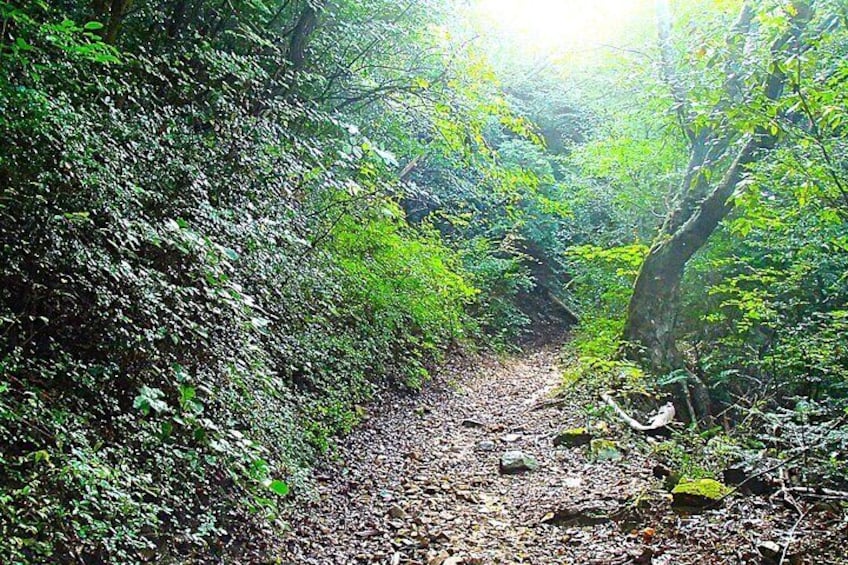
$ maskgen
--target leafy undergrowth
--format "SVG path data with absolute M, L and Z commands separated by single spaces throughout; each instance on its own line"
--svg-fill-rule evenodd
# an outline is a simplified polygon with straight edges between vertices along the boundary
M 660 406 L 672 401 L 678 421 L 645 446 L 664 467 L 673 480 L 706 478 L 739 482 L 749 480 L 759 490 L 798 492 L 811 488 L 830 488 L 848 499 L 848 420 L 840 346 L 830 347 L 834 326 L 814 324 L 797 326 L 765 362 L 763 351 L 755 352 L 748 331 L 768 332 L 767 325 L 740 325 L 726 335 L 727 341 L 715 340 L 711 332 L 728 330 L 712 325 L 722 316 L 705 313 L 706 304 L 694 300 L 681 309 L 682 322 L 675 329 L 679 358 L 674 366 L 652 372 L 624 357 L 623 328 L 633 285 L 646 248 L 637 244 L 602 249 L 594 246 L 580 246 L 569 252 L 575 270 L 583 317 L 566 347 L 568 361 L 564 376 L 564 392 L 575 386 L 598 398 L 601 392 L 612 391 L 629 414 L 647 424 Z M 729 283 L 737 296 L 754 308 L 756 291 L 736 281 Z M 607 404 L 598 399 L 584 409 L 611 420 L 618 418 Z M 680 291 L 688 297 L 703 292 L 704 287 L 692 279 Z M 775 303 L 774 307 L 798 315 L 787 303 Z M 740 303 L 718 302 L 709 307 L 730 307 Z M 693 318 L 710 322 L 702 327 Z M 725 287 L 714 294 L 729 292 Z
M 390 157 L 371 146 L 354 129 L 285 97 L 267 97 L 261 110 L 241 98 L 250 90 L 254 97 L 276 78 L 264 55 L 226 34 L 216 41 L 168 41 L 154 54 L 137 34 L 155 26 L 133 18 L 124 28 L 126 53 L 102 41 L 103 23 L 78 24 L 44 2 L 32 2 L 24 9 L 2 2 L 3 28 L 18 40 L 0 45 L 3 70 L 0 80 L 0 332 L 0 554 L 4 563 L 114 563 L 215 561 L 262 555 L 282 523 L 279 510 L 289 491 L 299 488 L 312 460 L 329 449 L 331 436 L 348 432 L 361 417 L 363 404 L 384 387 L 418 387 L 446 350 L 480 331 L 467 312 L 479 290 L 457 253 L 426 227 L 411 228 L 394 199 L 379 195 L 358 206 L 349 194 L 374 189 Z M 297 135 L 287 125 L 294 120 L 314 133 Z M 354 145 L 358 156 L 337 157 Z
M 745 477 L 764 472 L 764 480 L 777 481 L 778 476 L 790 478 L 788 486 L 802 487 L 813 486 L 843 489 L 848 485 L 848 469 L 842 455 L 848 438 L 847 418 L 834 415 L 832 408 L 800 396 L 786 407 L 774 402 L 761 402 L 751 407 L 731 406 L 711 424 L 686 422 L 686 407 L 680 403 L 677 394 L 678 379 L 650 375 L 635 364 L 620 357 L 617 340 L 603 337 L 584 337 L 586 332 L 597 327 L 597 323 L 591 322 L 578 329 L 576 337 L 566 345 L 566 361 L 560 394 L 566 395 L 576 388 L 598 399 L 583 408 L 589 414 L 610 421 L 620 420 L 611 407 L 600 399 L 600 394 L 609 391 L 623 401 L 626 412 L 646 424 L 663 404 L 672 400 L 676 408 L 676 421 L 661 433 L 649 438 L 646 448 L 677 477 L 722 479 L 729 470 L 739 470 Z M 728 418 L 730 410 L 738 410 L 746 416 L 739 421 Z
M 753 413 L 749 421 L 727 427 L 698 428 L 678 421 L 658 434 L 633 431 L 599 396 L 612 389 L 627 412 L 645 423 L 669 397 L 656 381 L 633 366 L 612 356 L 603 361 L 591 356 L 579 357 L 580 338 L 564 347 L 564 384 L 556 391 L 557 406 L 576 405 L 583 415 L 582 426 L 598 441 L 610 442 L 630 464 L 637 460 L 652 480 L 629 494 L 627 528 L 641 524 L 630 532 L 651 545 L 641 556 L 653 563 L 758 563 L 784 562 L 843 564 L 848 520 L 848 496 L 845 491 L 845 474 L 838 461 L 845 435 L 838 422 L 825 418 L 817 423 L 798 409 L 782 414 L 773 407 L 762 422 Z M 638 472 L 631 468 L 631 486 L 637 483 Z M 677 543 L 687 547 L 677 557 L 669 557 L 681 549 Z
M 563 382 L 556 394 L 557 399 L 582 398 L 586 428 L 613 438 L 620 449 L 637 453 L 652 465 L 652 472 L 662 486 L 655 500 L 680 496 L 682 503 L 681 510 L 693 510 L 685 504 L 693 499 L 701 501 L 728 532 L 738 523 L 763 524 L 763 516 L 769 516 L 783 530 L 760 536 L 760 541 L 772 539 L 796 563 L 826 562 L 841 563 L 838 535 L 848 521 L 848 475 L 843 459 L 846 437 L 845 419 L 807 398 L 785 408 L 776 403 L 763 402 L 745 411 L 746 419 L 735 422 L 726 416 L 711 426 L 681 422 L 681 414 L 686 414 L 678 404 L 678 419 L 667 428 L 648 434 L 632 430 L 599 395 L 611 390 L 627 412 L 646 424 L 661 405 L 674 399 L 676 381 L 647 374 L 634 364 L 620 358 L 616 340 L 601 333 L 586 337 L 585 332 L 600 325 L 591 320 L 576 331 L 576 337 L 565 346 Z M 749 557 L 751 562 L 770 561 L 768 544 Z M 831 541 L 812 549 L 807 537 L 812 535 Z M 795 532 L 799 524 L 808 532 L 804 536 Z M 720 541 L 732 546 L 734 541 L 728 539 Z

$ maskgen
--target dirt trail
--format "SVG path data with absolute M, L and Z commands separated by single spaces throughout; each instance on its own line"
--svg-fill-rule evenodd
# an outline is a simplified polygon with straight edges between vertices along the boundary
M 580 501 L 616 499 L 612 491 L 635 488 L 645 479 L 627 477 L 619 465 L 589 464 L 579 451 L 552 448 L 552 436 L 558 428 L 581 425 L 579 410 L 533 410 L 534 405 L 548 395 L 562 381 L 554 350 L 548 347 L 502 363 L 488 359 L 469 373 L 461 374 L 453 387 L 449 383 L 377 416 L 347 439 L 338 455 L 347 465 L 325 471 L 328 479 L 320 485 L 321 500 L 302 508 L 303 515 L 296 518 L 288 559 L 303 563 L 458 563 L 561 563 L 564 557 L 574 556 L 581 532 L 568 532 L 559 526 L 540 523 L 544 516 L 561 508 L 565 500 L 574 505 Z M 498 463 L 503 451 L 518 449 L 534 456 L 540 464 L 536 471 L 511 476 L 498 474 Z M 621 546 L 618 539 L 609 550 L 622 555 Z M 618 530 L 611 522 L 606 529 Z
M 652 461 L 632 451 L 621 461 L 591 462 L 586 448 L 553 448 L 552 437 L 558 429 L 585 425 L 584 398 L 556 408 L 538 409 L 538 405 L 562 380 L 555 349 L 548 346 L 502 362 L 488 357 L 467 366 L 450 368 L 439 378 L 422 394 L 371 407 L 372 418 L 342 442 L 336 462 L 316 471 L 319 498 L 296 506 L 288 519 L 293 528 L 287 538 L 284 562 L 319 564 L 363 563 L 453 565 L 532 563 L 616 564 L 761 563 L 755 549 L 757 538 L 778 525 L 769 520 L 770 510 L 755 499 L 735 508 L 749 522 L 729 521 L 726 513 L 679 518 L 669 512 L 657 480 L 652 477 Z M 537 458 L 539 469 L 518 475 L 500 475 L 498 467 L 501 455 L 507 450 L 520 450 Z

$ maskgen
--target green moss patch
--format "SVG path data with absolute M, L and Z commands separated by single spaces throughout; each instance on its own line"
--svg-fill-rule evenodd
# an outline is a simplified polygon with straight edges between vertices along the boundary
M 671 492 L 673 496 L 673 506 L 677 508 L 704 508 L 717 506 L 725 496 L 732 492 L 730 488 L 720 482 L 713 479 L 706 478 L 696 479 L 682 478 L 678 484 L 673 488 Z
M 623 454 L 616 443 L 613 441 L 605 439 L 593 439 L 590 443 L 590 456 L 595 461 L 617 461 L 623 458 Z

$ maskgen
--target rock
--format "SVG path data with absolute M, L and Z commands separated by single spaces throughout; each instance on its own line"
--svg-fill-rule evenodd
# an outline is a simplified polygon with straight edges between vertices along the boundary
M 661 464 L 656 464 L 652 469 L 652 473 L 655 478 L 660 479 L 664 479 L 671 475 L 672 473 L 671 469 Z
M 388 511 L 388 515 L 392 518 L 397 520 L 401 520 L 406 518 L 407 514 L 400 506 L 396 505 L 392 505 Z
M 568 447 L 575 447 L 589 444 L 592 440 L 592 436 L 586 428 L 573 428 L 560 431 L 554 438 L 553 443 L 555 447 L 563 446 Z
M 683 477 L 680 481 L 671 491 L 673 498 L 672 507 L 680 509 L 701 509 L 717 506 L 724 497 L 732 491 L 729 488 L 720 482 L 713 479 L 704 478 L 700 479 L 691 479 Z
M 617 461 L 622 459 L 623 455 L 616 443 L 610 440 L 602 439 L 592 439 L 590 442 L 590 456 L 595 461 Z
M 541 523 L 545 523 L 565 527 L 570 527 L 574 526 L 581 527 L 592 526 L 609 522 L 613 519 L 605 508 L 590 506 L 582 508 L 564 508 L 549 512 L 542 517 Z
M 508 443 L 512 443 L 517 441 L 521 438 L 521 434 L 515 433 L 511 433 L 503 436 L 501 438 L 502 441 Z
M 461 421 L 461 426 L 466 428 L 477 429 L 485 427 L 484 423 L 471 419 L 465 419 Z
M 767 482 L 760 477 L 752 475 L 746 470 L 738 467 L 725 469 L 722 473 L 722 478 L 727 485 L 739 486 L 739 490 L 747 494 L 751 494 L 758 495 L 765 494 L 773 490 Z
M 484 451 L 492 451 L 496 449 L 496 445 L 494 441 L 490 440 L 483 440 L 477 443 L 477 449 Z
M 534 457 L 517 450 L 505 452 L 501 457 L 499 467 L 500 474 L 517 474 L 538 469 L 538 463 Z
M 779 559 L 782 554 L 783 549 L 780 545 L 772 541 L 763 541 L 758 544 L 757 549 L 761 556 L 772 561 Z

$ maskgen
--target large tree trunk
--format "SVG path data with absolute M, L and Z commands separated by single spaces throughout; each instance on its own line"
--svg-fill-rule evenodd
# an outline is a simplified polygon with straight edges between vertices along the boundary
M 624 352 L 629 358 L 643 362 L 659 373 L 686 368 L 676 343 L 675 328 L 679 302 L 680 286 L 688 260 L 704 245 L 720 223 L 732 209 L 731 197 L 749 166 L 775 145 L 776 136 L 762 129 L 741 138 L 734 131 L 696 135 L 692 129 L 685 129 L 691 144 L 690 163 L 682 184 L 676 207 L 670 214 L 639 272 L 628 309 L 623 336 L 627 344 Z M 797 3 L 792 28 L 772 45 L 773 64 L 770 73 L 762 83 L 766 99 L 777 101 L 783 93 L 786 77 L 780 64 L 785 46 L 793 40 L 799 52 L 801 31 L 812 16 L 810 6 Z M 711 189 L 702 169 L 714 167 L 734 144 L 739 149 L 718 184 Z M 694 379 L 696 414 L 690 414 L 694 418 L 709 418 L 709 400 L 706 389 L 698 380 Z M 731 34 L 738 34 L 749 26 L 752 16 L 750 7 L 747 3 Z M 688 385 L 684 382 L 680 388 L 687 404 L 693 405 Z M 661 43 L 667 44 L 667 26 L 660 22 Z M 675 97 L 682 91 L 675 87 Z
M 679 290 L 686 264 L 693 254 L 704 245 L 711 234 L 732 209 L 729 199 L 744 174 L 746 167 L 755 160 L 759 152 L 770 148 L 774 142 L 774 137 L 761 132 L 747 139 L 719 185 L 698 206 L 691 217 L 671 234 L 664 233 L 652 247 L 640 270 L 628 308 L 628 313 L 624 333 L 625 340 L 633 346 L 628 349 L 628 356 L 647 361 L 653 369 L 663 371 L 682 367 L 682 361 L 676 347 L 674 330 L 679 299 Z

